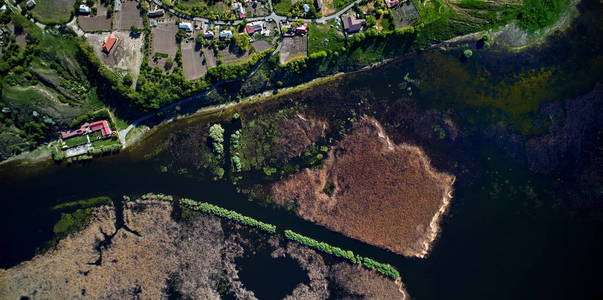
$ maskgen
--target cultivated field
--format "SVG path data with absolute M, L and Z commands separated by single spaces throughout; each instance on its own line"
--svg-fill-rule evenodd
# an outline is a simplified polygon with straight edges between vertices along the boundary
M 307 56 L 308 40 L 308 35 L 303 36 L 285 37 L 282 42 L 281 52 L 279 61 L 282 65 L 295 60 L 306 57 Z
M 200 49 L 195 49 L 195 42 L 187 42 L 181 44 L 182 53 L 183 61 L 183 70 L 185 78 L 189 80 L 193 80 L 204 76 L 207 71 L 207 66 L 202 64 L 202 58 L 201 54 Z
M 249 51 L 245 52 L 240 51 L 239 49 L 231 45 L 232 46 L 222 50 L 219 50 L 218 54 L 218 58 L 222 61 L 223 64 L 231 64 L 238 63 L 246 61 L 250 54 L 250 52 Z
M 152 28 L 153 40 L 153 53 L 163 53 L 167 54 L 171 57 L 174 58 L 178 48 L 178 44 L 176 42 L 175 36 L 178 30 L 177 26 L 174 22 L 170 21 L 169 22 L 161 23 L 156 27 Z
M 138 2 L 130 0 L 122 2 L 121 11 L 115 13 L 114 24 L 114 30 L 129 30 L 133 26 L 137 28 L 143 28 L 143 21 L 138 8 Z
M 351 134 L 347 135 L 330 151 L 322 169 L 317 170 L 305 169 L 272 186 L 270 196 L 277 204 L 296 207 L 296 211 L 302 218 L 312 221 L 349 236 L 403 255 L 421 257 L 425 255 L 437 233 L 439 218 L 445 209 L 450 198 L 453 180 L 452 176 L 433 170 L 427 157 L 418 147 L 394 144 L 375 120 L 364 119 L 356 124 Z
M 100 16 L 98 15 L 93 17 L 89 16 L 78 16 L 78 23 L 81 28 L 86 32 L 97 32 L 101 31 L 106 32 L 111 31 L 112 23 L 112 19 L 105 16 Z
M 256 53 L 257 52 L 261 52 L 270 49 L 271 47 L 270 43 L 264 40 L 258 40 L 251 43 Z

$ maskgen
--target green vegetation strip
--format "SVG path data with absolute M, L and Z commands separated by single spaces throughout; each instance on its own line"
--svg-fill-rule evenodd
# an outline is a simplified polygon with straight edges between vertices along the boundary
M 201 203 L 190 199 L 184 198 L 180 199 L 180 203 L 189 209 L 211 214 L 227 218 L 231 220 L 236 221 L 243 224 L 255 227 L 267 232 L 272 233 L 276 233 L 276 226 L 259 221 L 250 217 L 245 216 L 233 211 L 217 206 L 205 202 Z
M 356 255 L 350 250 L 346 250 L 324 243 L 294 232 L 290 230 L 286 230 L 284 231 L 286 238 L 307 246 L 314 248 L 323 252 L 347 259 L 356 264 L 361 264 L 367 268 L 373 270 L 375 270 L 384 275 L 390 277 L 394 280 L 400 278 L 400 274 L 395 268 L 388 264 L 384 264 L 376 261 L 369 258 Z

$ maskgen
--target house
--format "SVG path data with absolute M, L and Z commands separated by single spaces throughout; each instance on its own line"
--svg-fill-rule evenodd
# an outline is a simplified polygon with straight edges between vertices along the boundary
M 36 4 L 35 0 L 29 0 L 26 2 L 26 6 L 28 9 L 32 9 Z
M 60 132 L 61 139 L 66 139 L 77 136 L 91 133 L 96 131 L 100 131 L 102 137 L 104 137 L 112 135 L 117 134 L 117 131 L 112 131 L 107 120 L 102 120 L 89 123 L 85 123 L 78 129 L 71 131 L 64 132 Z
M 321 10 L 323 6 L 323 4 L 322 0 L 315 0 L 315 5 L 318 11 L 322 11 Z
M 303 3 L 303 9 L 305 13 L 309 13 L 311 8 L 310 8 L 309 4 L 305 3 L 304 5 Z
M 228 39 L 233 38 L 233 34 L 232 31 L 228 30 L 225 30 L 221 31 L 219 36 L 221 40 L 222 39 Z
M 346 33 L 355 33 L 360 31 L 365 21 L 364 19 L 357 19 L 353 16 L 348 16 L 343 18 L 343 26 Z
M 296 33 L 302 35 L 306 34 L 308 31 L 308 26 L 307 22 L 296 27 L 295 30 Z
M 191 32 L 193 31 L 193 27 L 191 23 L 185 22 L 181 22 L 180 24 L 179 22 L 179 26 L 178 24 L 179 29 L 183 29 L 187 31 Z
M 0 13 L 4 13 L 7 9 L 6 5 L 2 5 L 4 6 L 0 7 Z
M 256 22 L 248 23 L 245 27 L 245 31 L 249 34 L 251 35 L 256 32 L 260 31 L 260 32 L 264 29 L 264 25 L 262 22 L 258 21 Z
M 399 3 L 400 3 L 400 0 L 384 0 L 386 5 L 387 5 L 388 8 L 392 8 L 393 7 Z
M 78 12 L 81 14 L 90 14 L 91 12 L 91 8 L 86 5 L 83 4 L 79 6 Z
M 148 12 L 147 16 L 150 18 L 156 18 L 164 16 L 164 11 L 162 10 L 157 10 L 149 12 Z
M 235 2 L 231 5 L 231 9 L 237 13 L 238 13 L 239 17 L 240 18 L 242 19 L 247 17 L 246 11 L 243 5 L 239 2 Z
M 213 39 L 215 35 L 213 31 L 207 30 L 203 35 L 204 38 L 209 39 Z
M 109 54 L 112 49 L 117 41 L 118 40 L 116 36 L 112 34 L 109 34 L 109 35 L 102 45 L 102 50 L 108 54 Z

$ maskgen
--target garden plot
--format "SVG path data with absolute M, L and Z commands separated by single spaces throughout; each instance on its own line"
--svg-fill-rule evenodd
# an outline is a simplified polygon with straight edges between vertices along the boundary
M 167 21 L 169 22 L 159 23 L 158 26 L 152 29 L 153 39 L 153 56 L 158 53 L 164 54 L 171 59 L 174 59 L 178 49 L 178 44 L 177 44 L 175 36 L 178 30 L 177 25 L 171 21 Z M 151 60 L 155 66 L 163 66 L 162 60 Z
M 205 63 L 207 69 L 214 67 L 217 65 L 216 58 L 212 49 L 206 48 L 202 48 L 201 53 L 202 51 Z
M 253 42 L 252 43 L 252 47 L 254 48 L 255 52 L 261 52 L 267 50 L 271 48 L 271 46 L 269 42 L 265 40 L 257 40 Z
M 86 38 L 89 44 L 93 46 L 94 50 L 97 55 L 105 65 L 118 73 L 123 73 L 128 72 L 135 81 L 138 76 L 143 57 L 142 50 L 144 39 L 144 35 L 142 34 L 136 37 L 132 36 L 127 32 L 114 32 L 113 34 L 119 39 L 111 51 L 108 55 L 102 51 L 102 43 L 107 37 L 108 33 L 100 34 L 86 34 Z
M 184 75 L 187 80 L 193 80 L 204 76 L 207 71 L 207 66 L 202 64 L 202 57 L 200 49 L 197 49 L 194 42 L 187 42 L 181 44 L 183 63 L 183 69 Z
M 120 11 L 116 12 L 115 16 L 114 25 L 114 30 L 130 30 L 131 26 L 138 28 L 143 28 L 143 21 L 138 8 L 138 2 L 130 0 L 127 0 L 122 3 Z
M 221 50 L 218 51 L 218 60 L 219 60 L 224 64 L 234 64 L 243 62 L 247 60 L 250 54 L 250 52 L 248 51 L 244 52 L 239 49 L 235 47 L 231 44 L 231 46 L 225 49 Z
M 270 15 L 270 10 L 267 1 L 263 0 L 267 3 L 263 3 L 260 1 L 250 1 L 245 3 L 245 8 L 249 17 L 253 17 L 266 16 Z
M 287 37 L 283 38 L 281 51 L 279 60 L 280 64 L 285 64 L 294 60 L 306 57 L 307 55 L 308 39 L 307 35 L 305 36 L 301 36 Z
M 99 1 L 96 6 L 97 8 L 97 12 L 96 16 L 88 16 L 82 15 L 78 16 L 78 23 L 81 28 L 86 32 L 101 32 L 111 31 L 112 23 L 112 19 L 107 14 L 108 8 L 109 7 Z
M 412 25 L 415 22 L 420 18 L 418 11 L 413 2 L 414 1 L 407 1 L 400 4 L 396 7 L 392 9 L 393 16 L 394 22 L 396 28 L 404 27 Z

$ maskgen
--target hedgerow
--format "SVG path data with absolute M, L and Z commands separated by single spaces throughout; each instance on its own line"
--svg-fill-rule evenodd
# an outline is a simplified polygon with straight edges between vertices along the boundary
M 294 232 L 290 230 L 285 230 L 284 232 L 286 238 L 311 247 L 326 253 L 335 255 L 336 256 L 348 259 L 354 263 L 359 263 L 355 255 L 352 251 L 348 250 L 344 250 L 340 248 L 324 243 Z
M 193 199 L 182 198 L 180 200 L 180 204 L 192 210 L 199 211 L 227 218 L 231 220 L 236 221 L 243 224 L 255 227 L 267 232 L 272 233 L 276 233 L 276 226 L 259 221 L 250 217 L 245 216 L 233 211 L 214 205 L 204 202 L 203 203 L 192 200 Z
M 368 269 L 375 270 L 378 272 L 395 280 L 396 279 L 400 278 L 400 274 L 395 268 L 388 264 L 384 264 L 368 258 L 356 255 L 350 250 L 346 250 L 324 243 L 294 232 L 290 230 L 285 230 L 284 232 L 286 238 L 307 246 L 314 248 L 323 252 L 347 259 L 356 264 L 361 264 Z

